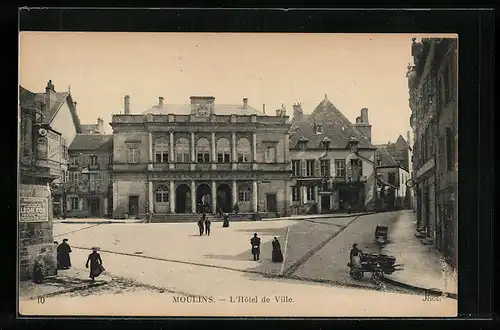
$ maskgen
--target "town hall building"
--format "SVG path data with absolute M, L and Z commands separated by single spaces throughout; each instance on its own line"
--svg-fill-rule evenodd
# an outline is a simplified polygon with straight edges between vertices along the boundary
M 211 206 L 212 211 L 232 212 L 236 203 L 240 213 L 263 213 L 267 215 L 286 214 L 292 204 L 288 186 L 290 171 L 289 146 L 289 133 L 290 125 L 285 110 L 277 110 L 275 114 L 268 115 L 250 106 L 246 97 L 241 104 L 217 104 L 213 96 L 192 96 L 188 104 L 167 104 L 161 96 L 157 104 L 150 109 L 137 114 L 130 113 L 130 96 L 125 96 L 123 113 L 113 115 L 111 125 L 113 129 L 113 163 L 112 167 L 113 183 L 113 217 L 141 217 L 149 213 L 158 216 L 172 214 L 198 213 L 201 202 Z

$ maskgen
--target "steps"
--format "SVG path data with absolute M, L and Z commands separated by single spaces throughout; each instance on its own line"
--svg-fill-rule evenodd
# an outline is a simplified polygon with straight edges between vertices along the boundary
M 195 214 L 192 213 L 188 214 L 155 214 L 152 216 L 151 223 L 195 223 L 201 219 L 202 214 Z M 233 214 L 229 214 L 230 217 L 230 221 L 248 221 L 252 219 L 252 213 L 242 213 L 237 215 Z M 207 218 L 212 222 L 218 222 L 223 220 L 223 218 L 219 218 L 218 215 L 207 214 Z

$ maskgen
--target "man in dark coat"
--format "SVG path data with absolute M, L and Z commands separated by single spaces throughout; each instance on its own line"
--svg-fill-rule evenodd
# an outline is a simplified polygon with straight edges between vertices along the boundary
M 226 213 L 224 213 L 223 218 L 223 227 L 229 227 L 229 215 Z
M 67 244 L 68 239 L 63 239 L 63 242 L 57 247 L 58 261 L 59 259 L 60 268 L 58 269 L 67 269 L 71 268 L 71 265 L 70 254 L 72 251 L 68 243 Z
M 279 262 L 279 263 L 283 262 L 283 255 L 282 253 L 280 244 L 277 238 L 275 236 L 274 239 L 272 242 L 272 261 L 275 262 Z
M 206 218 L 204 223 L 205 225 L 205 233 L 209 236 L 210 236 L 211 222 L 208 218 Z
M 254 236 L 250 241 L 252 248 L 252 252 L 254 260 L 259 260 L 260 252 L 260 248 L 261 240 L 258 236 L 257 238 L 257 233 L 254 233 Z
M 204 232 L 204 224 L 203 219 L 200 219 L 198 222 L 199 232 L 200 236 L 202 236 Z

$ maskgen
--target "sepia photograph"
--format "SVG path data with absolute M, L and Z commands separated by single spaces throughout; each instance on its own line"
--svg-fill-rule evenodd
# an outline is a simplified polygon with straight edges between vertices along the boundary
M 195 33 L 67 32 L 23 32 L 19 35 L 18 154 L 18 311 L 21 316 L 252 317 L 456 317 L 458 312 L 458 34 Z

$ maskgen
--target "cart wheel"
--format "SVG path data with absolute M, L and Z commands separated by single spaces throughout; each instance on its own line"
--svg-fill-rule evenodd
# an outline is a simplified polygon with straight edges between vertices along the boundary
M 378 280 L 382 280 L 384 276 L 384 272 L 382 270 L 378 269 L 374 271 L 372 275 L 374 279 L 378 281 Z
M 362 269 L 358 267 L 354 267 L 350 269 L 350 275 L 352 278 L 356 280 L 360 280 L 364 275 L 364 273 Z

